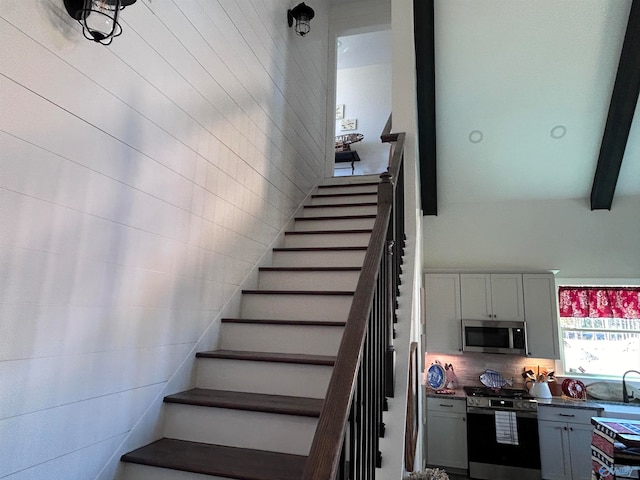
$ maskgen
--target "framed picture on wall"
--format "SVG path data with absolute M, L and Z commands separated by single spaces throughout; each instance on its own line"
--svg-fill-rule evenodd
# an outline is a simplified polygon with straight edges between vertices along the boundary
M 340 129 L 343 131 L 355 130 L 357 127 L 357 119 L 342 119 L 340 123 Z
M 336 119 L 343 119 L 344 117 L 344 104 L 340 104 L 336 105 Z

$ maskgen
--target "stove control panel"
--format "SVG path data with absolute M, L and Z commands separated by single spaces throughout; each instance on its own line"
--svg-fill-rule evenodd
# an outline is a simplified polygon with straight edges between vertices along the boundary
M 467 399 L 467 406 L 472 407 L 493 409 L 496 410 L 515 410 L 531 412 L 537 412 L 537 403 L 535 400 L 527 399 L 517 399 L 489 397 L 479 397 L 469 396 Z

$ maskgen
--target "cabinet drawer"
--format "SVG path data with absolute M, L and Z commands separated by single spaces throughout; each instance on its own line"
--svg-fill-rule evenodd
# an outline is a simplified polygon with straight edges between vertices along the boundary
M 583 409 L 559 407 L 555 407 L 539 406 L 538 411 L 538 419 L 542 420 L 583 424 L 590 424 L 591 417 L 599 416 L 599 411 L 594 409 Z
M 430 411 L 435 411 L 451 413 L 461 413 L 466 414 L 466 401 L 462 399 L 444 398 L 431 397 L 427 397 L 427 409 Z

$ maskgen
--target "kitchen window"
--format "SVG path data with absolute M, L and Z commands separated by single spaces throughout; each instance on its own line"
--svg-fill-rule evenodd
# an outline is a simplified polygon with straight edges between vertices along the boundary
M 559 286 L 560 329 L 563 346 L 562 351 L 563 371 L 568 374 L 582 374 L 590 376 L 611 376 L 620 377 L 626 371 L 631 369 L 640 370 L 640 287 L 607 287 Z

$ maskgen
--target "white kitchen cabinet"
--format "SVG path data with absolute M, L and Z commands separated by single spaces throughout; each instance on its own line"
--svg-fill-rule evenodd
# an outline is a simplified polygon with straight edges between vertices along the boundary
M 538 412 L 539 437 L 542 480 L 591 480 L 591 436 L 593 428 L 590 422 L 591 417 L 600 415 L 600 410 L 592 409 L 580 409 L 561 407 L 552 407 L 540 406 Z
M 468 468 L 467 447 L 466 401 L 462 399 L 427 397 L 427 449 L 426 456 L 428 465 L 433 466 L 446 467 L 466 470 Z
M 559 359 L 559 342 L 557 306 L 555 283 L 553 274 L 523 274 L 524 307 L 527 338 L 527 355 L 538 358 Z
M 431 352 L 457 354 L 462 354 L 460 295 L 460 274 L 425 274 L 425 283 L 426 351 Z
M 524 302 L 523 295 L 522 274 L 460 274 L 461 296 L 461 311 L 463 319 L 488 319 L 500 321 L 524 321 Z

